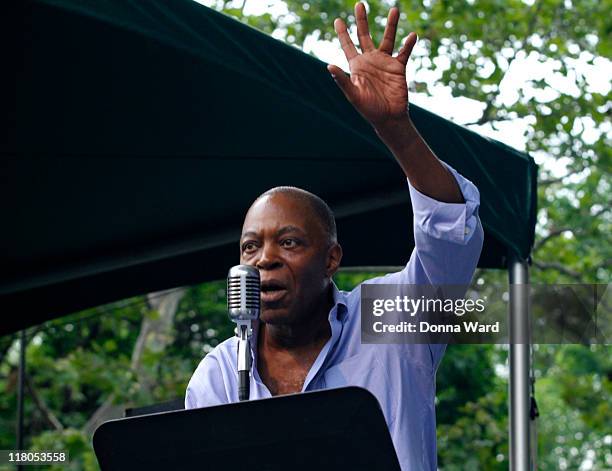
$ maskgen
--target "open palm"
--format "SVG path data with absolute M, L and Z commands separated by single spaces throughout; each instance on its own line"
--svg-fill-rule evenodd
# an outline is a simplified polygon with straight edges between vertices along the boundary
M 377 126 L 389 121 L 406 118 L 408 105 L 408 92 L 406 78 L 406 64 L 416 41 L 416 34 L 411 32 L 396 57 L 392 56 L 399 16 L 399 11 L 395 7 L 390 9 L 383 39 L 378 49 L 374 45 L 369 31 L 365 6 L 360 1 L 355 7 L 355 12 L 361 55 L 356 49 L 350 38 L 345 23 L 340 19 L 335 19 L 334 26 L 350 68 L 350 78 L 337 66 L 329 65 L 328 69 L 347 98 L 353 105 L 372 125 Z

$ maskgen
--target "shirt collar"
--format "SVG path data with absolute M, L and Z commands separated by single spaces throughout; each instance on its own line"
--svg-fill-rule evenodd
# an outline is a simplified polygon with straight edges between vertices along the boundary
M 332 279 L 332 288 L 334 305 L 330 311 L 330 322 L 334 311 L 338 320 L 343 321 L 348 313 L 348 309 L 346 297 L 345 293 L 339 290 L 337 286 Z

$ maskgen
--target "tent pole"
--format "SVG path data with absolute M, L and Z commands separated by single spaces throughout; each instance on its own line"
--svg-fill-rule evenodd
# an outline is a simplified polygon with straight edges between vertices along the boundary
M 24 449 L 24 400 L 26 357 L 25 353 L 26 345 L 26 332 L 25 329 L 20 332 L 20 354 L 18 374 L 18 384 L 17 407 L 17 434 L 16 449 L 20 451 Z M 17 465 L 17 469 L 19 470 L 23 469 L 21 465 Z
M 509 403 L 510 433 L 510 471 L 530 471 L 530 398 L 530 390 L 529 386 L 530 372 L 529 314 L 529 284 L 527 262 L 511 255 L 509 266 L 510 299 L 509 308 L 510 343 L 509 360 L 510 368 Z

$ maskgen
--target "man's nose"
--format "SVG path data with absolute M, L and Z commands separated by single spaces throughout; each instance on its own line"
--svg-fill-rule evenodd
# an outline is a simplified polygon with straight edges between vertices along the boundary
M 264 244 L 255 263 L 256 268 L 263 270 L 270 270 L 282 266 L 282 261 L 280 260 L 278 252 L 274 246 L 274 244 Z

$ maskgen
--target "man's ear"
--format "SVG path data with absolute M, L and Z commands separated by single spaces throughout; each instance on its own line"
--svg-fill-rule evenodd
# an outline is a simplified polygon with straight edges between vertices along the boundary
M 328 250 L 327 254 L 326 265 L 326 273 L 327 277 L 331 278 L 335 274 L 338 269 L 340 265 L 343 253 L 341 246 L 337 243 L 334 243 Z

